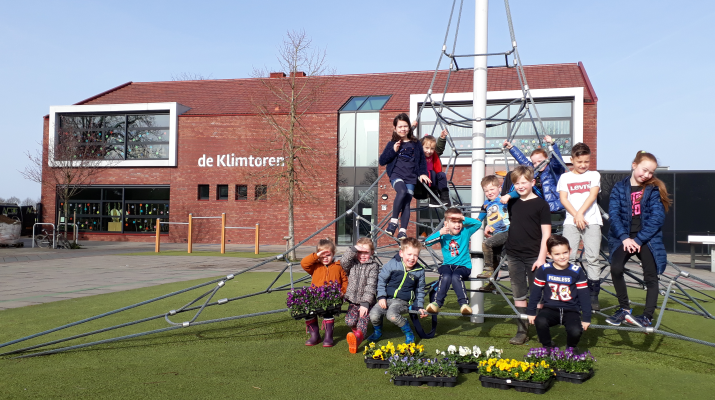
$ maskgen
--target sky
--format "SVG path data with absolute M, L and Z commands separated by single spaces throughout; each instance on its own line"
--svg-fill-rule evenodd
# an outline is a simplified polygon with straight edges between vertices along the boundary
M 328 63 L 339 74 L 351 74 L 432 70 L 436 67 L 444 38 L 452 0 L 333 1 L 132 1 L 0 1 L 0 175 L 0 197 L 39 198 L 40 185 L 24 179 L 19 173 L 28 163 L 25 152 L 36 152 L 42 137 L 43 118 L 51 105 L 70 105 L 129 81 L 167 81 L 180 74 L 196 74 L 217 79 L 248 78 L 255 68 L 275 66 L 278 47 L 287 31 L 304 29 L 315 45 L 326 50 Z M 715 1 L 621 1 L 511 0 L 510 6 L 521 59 L 524 65 L 583 62 L 598 97 L 598 168 L 602 170 L 627 169 L 636 151 L 646 149 L 659 157 L 661 165 L 680 170 L 712 170 L 706 148 L 715 148 L 715 136 L 708 132 L 708 116 L 713 112 L 707 100 L 715 88 L 711 39 L 715 36 Z M 508 51 L 510 42 L 504 2 L 489 1 L 489 51 Z M 474 0 L 465 0 L 456 53 L 472 54 L 474 46 Z

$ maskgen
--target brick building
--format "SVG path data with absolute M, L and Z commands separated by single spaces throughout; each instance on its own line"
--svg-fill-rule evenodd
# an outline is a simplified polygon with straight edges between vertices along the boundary
M 76 214 L 81 236 L 89 240 L 152 241 L 157 217 L 170 222 L 187 222 L 189 212 L 195 216 L 217 216 L 227 213 L 227 226 L 261 226 L 261 243 L 282 244 L 287 232 L 287 204 L 282 188 L 273 186 L 264 175 L 282 167 L 282 154 L 268 143 L 276 134 L 256 110 L 257 99 L 265 98 L 265 89 L 258 79 L 215 80 L 126 83 L 71 106 L 52 106 L 44 122 L 45 165 L 53 165 L 46 149 L 54 143 L 59 132 L 72 131 L 87 138 L 91 145 L 103 147 L 105 156 L 114 159 L 93 182 L 70 202 L 70 216 Z M 311 160 L 311 167 L 322 176 L 310 184 L 310 196 L 295 205 L 296 239 L 301 240 L 352 206 L 384 168 L 377 165 L 377 157 L 391 137 L 393 116 L 406 111 L 414 119 L 431 83 L 433 71 L 330 76 L 324 92 L 303 118 L 303 123 L 320 155 Z M 556 138 L 565 156 L 573 143 L 584 141 L 594 152 L 592 168 L 597 168 L 597 98 L 582 63 L 528 66 L 524 70 L 547 132 Z M 488 116 L 521 95 L 515 69 L 493 68 L 488 73 Z M 444 99 L 460 114 L 471 117 L 472 71 L 453 72 Z M 394 194 L 386 177 L 358 208 L 359 213 L 374 221 L 381 221 L 391 208 Z M 348 218 L 325 231 L 345 245 L 369 230 Z M 471 157 L 459 157 L 456 162 L 454 182 L 463 201 L 469 203 Z M 205 219 L 194 223 L 194 242 L 217 243 L 220 239 L 220 221 Z M 43 185 L 44 222 L 57 222 L 59 202 L 54 189 Z M 515 142 L 527 155 L 533 148 L 536 137 L 530 124 L 521 124 Z M 498 148 L 513 127 L 509 123 L 487 130 L 487 146 Z M 185 242 L 187 229 L 181 225 L 162 226 L 162 232 L 170 242 Z M 457 127 L 450 130 L 457 147 L 471 147 L 471 130 Z M 252 231 L 228 230 L 226 239 L 232 243 L 253 243 Z M 421 135 L 433 132 L 435 114 L 426 108 L 419 125 Z M 504 157 L 487 156 L 487 173 L 503 169 Z M 447 71 L 440 71 L 433 88 L 444 88 Z M 512 106 L 497 117 L 510 117 L 515 110 Z M 285 110 L 276 102 L 274 114 L 285 115 Z M 419 212 L 419 219 L 430 218 L 423 212 Z

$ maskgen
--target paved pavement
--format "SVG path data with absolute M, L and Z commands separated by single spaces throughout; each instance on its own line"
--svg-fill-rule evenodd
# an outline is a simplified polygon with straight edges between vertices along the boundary
M 85 249 L 75 250 L 31 249 L 29 239 L 25 248 L 0 248 L 0 310 L 66 299 L 93 295 L 194 279 L 215 277 L 240 271 L 256 264 L 260 260 L 229 257 L 185 256 L 143 256 L 125 255 L 129 253 L 153 251 L 153 243 L 101 242 L 81 242 Z M 695 271 L 689 268 L 689 254 L 675 254 L 668 257 L 684 270 L 710 282 L 715 282 L 715 274 L 709 271 L 710 259 L 705 257 L 698 257 Z M 286 265 L 281 262 L 272 262 L 257 270 L 264 271 L 279 271 Z M 253 251 L 253 245 L 227 245 L 227 251 Z M 162 244 L 162 250 L 186 250 L 186 244 Z M 283 252 L 285 246 L 261 246 L 261 252 Z M 194 250 L 219 251 L 219 245 L 194 245 Z M 300 258 L 314 250 L 312 246 L 297 251 Z M 683 279 L 688 283 L 704 289 L 709 288 L 691 279 Z

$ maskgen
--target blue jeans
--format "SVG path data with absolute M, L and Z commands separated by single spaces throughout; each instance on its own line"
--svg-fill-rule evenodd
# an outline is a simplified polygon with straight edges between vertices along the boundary
M 456 265 L 444 264 L 437 269 L 440 275 L 435 301 L 440 307 L 442 307 L 448 291 L 451 285 L 454 290 L 460 305 L 468 304 L 465 287 L 463 279 L 469 277 L 471 270 L 463 266 Z

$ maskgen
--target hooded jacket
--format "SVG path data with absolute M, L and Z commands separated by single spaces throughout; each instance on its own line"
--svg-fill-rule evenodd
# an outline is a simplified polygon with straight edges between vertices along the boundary
M 564 166 L 557 160 L 551 160 L 546 166 L 543 171 L 534 171 L 535 180 L 539 176 L 541 183 L 543 193 L 539 193 L 536 187 L 534 187 L 534 192 L 545 200 L 546 200 L 552 213 L 564 210 L 564 208 L 560 201 L 560 197 L 557 188 L 557 184 L 560 177 L 565 171 Z M 531 161 L 514 145 L 509 151 L 519 164 L 535 167 Z M 553 146 L 553 152 L 560 158 L 562 158 L 557 146 Z M 512 191 L 513 189 L 508 190 Z
M 341 265 L 345 273 L 348 277 L 348 284 L 345 299 L 351 303 L 358 304 L 368 308 L 375 304 L 377 287 L 378 276 L 380 267 L 371 255 L 367 263 L 360 263 L 357 257 L 357 251 L 355 247 L 351 246 L 342 254 Z

